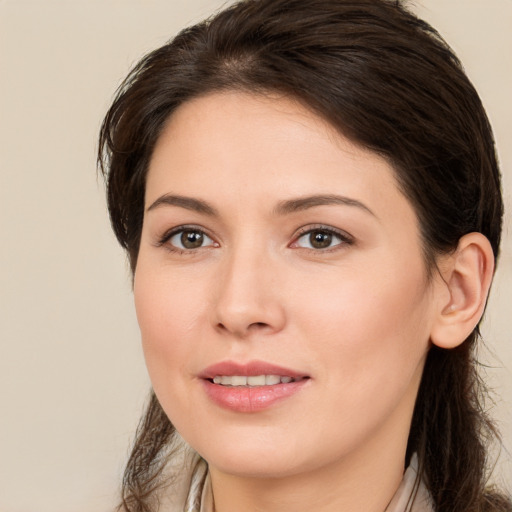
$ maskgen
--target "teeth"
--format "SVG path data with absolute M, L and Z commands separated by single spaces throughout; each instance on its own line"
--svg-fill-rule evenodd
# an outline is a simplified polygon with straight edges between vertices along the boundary
M 250 386 L 261 386 L 265 385 L 266 381 L 266 379 L 265 375 L 262 375 L 258 376 L 251 376 L 247 377 L 247 384 Z
M 289 376 L 269 375 L 260 375 L 258 376 L 215 376 L 212 381 L 216 384 L 220 384 L 226 386 L 231 386 L 235 387 L 242 386 L 257 387 L 255 386 L 275 385 L 281 383 L 289 383 L 296 380 Z
M 231 379 L 231 383 L 229 383 L 233 386 L 246 386 L 247 384 L 247 377 L 245 376 L 232 376 Z M 223 385 L 224 383 L 224 376 L 223 378 Z
M 281 377 L 277 375 L 268 375 L 266 376 L 265 377 L 265 384 L 268 385 L 272 385 L 279 384 L 281 381 Z

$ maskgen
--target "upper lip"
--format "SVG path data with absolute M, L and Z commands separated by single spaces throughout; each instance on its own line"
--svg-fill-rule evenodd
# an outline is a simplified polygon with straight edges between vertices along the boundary
M 248 376 L 271 375 L 288 376 L 294 379 L 308 377 L 305 373 L 266 362 L 262 361 L 251 361 L 247 363 L 240 363 L 232 361 L 223 361 L 207 367 L 198 376 L 203 379 L 212 379 L 216 376 Z

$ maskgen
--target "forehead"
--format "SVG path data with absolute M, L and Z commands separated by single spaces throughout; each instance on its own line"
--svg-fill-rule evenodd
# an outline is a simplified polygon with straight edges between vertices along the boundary
M 326 121 L 292 98 L 256 95 L 237 92 L 211 94 L 186 102 L 175 111 L 166 124 L 153 153 L 149 168 L 146 191 L 146 206 L 165 193 L 191 195 L 217 202 L 227 207 L 235 206 L 246 210 L 252 205 L 262 207 L 287 198 L 315 194 L 340 194 L 365 203 L 383 219 L 392 211 L 403 217 L 414 217 L 411 206 L 399 190 L 393 169 L 385 158 L 354 143 L 341 134 Z

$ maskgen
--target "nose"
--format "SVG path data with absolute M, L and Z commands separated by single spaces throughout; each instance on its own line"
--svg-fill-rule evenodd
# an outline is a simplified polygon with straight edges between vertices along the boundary
M 214 294 L 214 317 L 213 321 L 216 329 L 225 334 L 229 334 L 240 339 L 245 339 L 255 335 L 268 335 L 281 331 L 286 323 L 285 305 L 282 299 L 282 280 L 279 275 L 276 262 L 262 251 L 248 250 L 240 249 L 231 253 L 224 262 L 217 281 L 217 289 Z

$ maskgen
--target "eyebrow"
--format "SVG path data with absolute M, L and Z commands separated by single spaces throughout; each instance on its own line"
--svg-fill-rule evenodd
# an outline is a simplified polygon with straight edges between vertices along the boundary
M 335 195 L 314 195 L 293 199 L 280 201 L 274 209 L 274 214 L 279 215 L 284 215 L 306 210 L 314 207 L 328 205 L 341 205 L 359 208 L 364 211 L 376 217 L 372 210 L 360 201 L 343 196 Z M 162 206 L 175 206 L 200 213 L 209 216 L 219 216 L 218 211 L 211 205 L 203 200 L 184 196 L 169 194 L 164 194 L 153 202 L 146 210 L 148 212 Z
M 199 199 L 177 195 L 165 194 L 154 201 L 146 210 L 146 213 L 164 205 L 171 206 L 176 206 L 210 216 L 218 216 L 218 213 L 216 209 L 205 201 Z
M 300 211 L 319 206 L 330 205 L 341 205 L 359 208 L 375 217 L 376 217 L 373 211 L 360 201 L 343 196 L 335 195 L 313 195 L 279 202 L 274 211 L 277 215 L 284 215 Z

